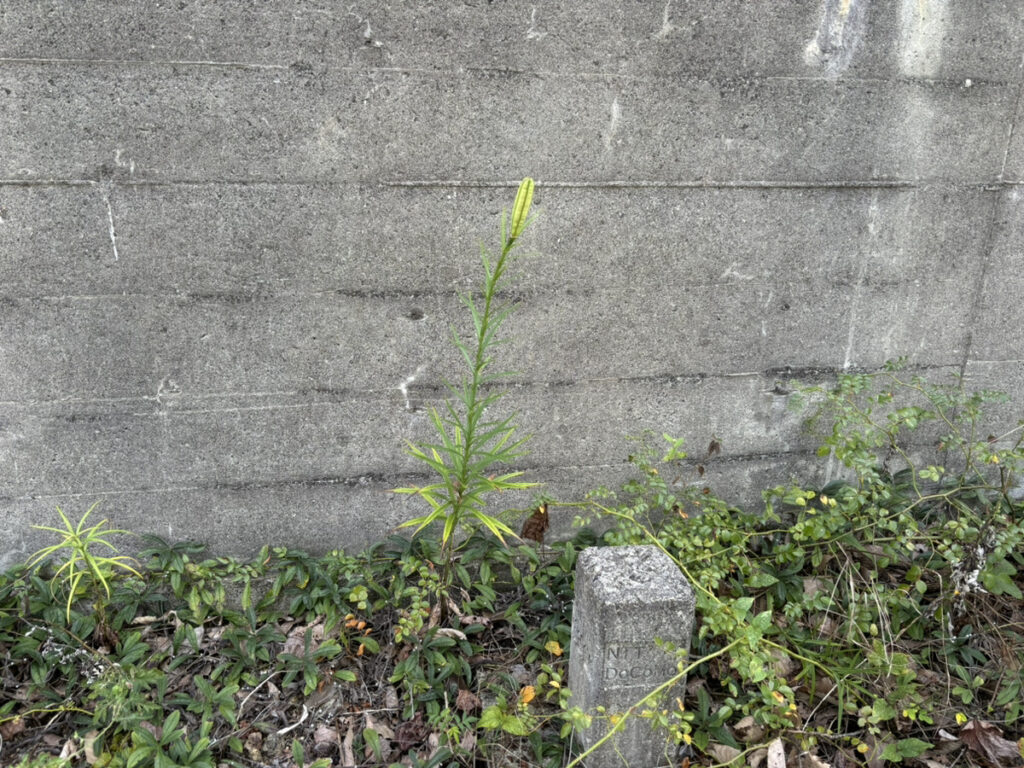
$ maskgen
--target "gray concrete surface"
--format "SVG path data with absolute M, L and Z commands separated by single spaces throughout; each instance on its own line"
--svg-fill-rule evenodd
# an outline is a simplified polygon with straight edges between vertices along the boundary
M 478 284 L 478 243 L 496 241 L 497 218 L 524 174 L 537 178 L 536 220 L 510 297 L 519 303 L 501 363 L 518 371 L 508 402 L 535 437 L 522 467 L 558 498 L 622 480 L 628 435 L 647 428 L 686 436 L 696 448 L 717 433 L 724 453 L 707 468 L 725 497 L 756 504 L 760 490 L 806 468 L 813 447 L 775 385 L 796 375 L 815 382 L 903 354 L 928 373 L 959 371 L 1021 397 L 1024 19 L 1015 0 L 797 1 L 752 7 L 742 0 L 641 3 L 261 3 L 226 0 L 164 4 L 8 1 L 0 5 L 0 506 L 8 523 L 0 536 L 0 566 L 44 541 L 30 526 L 51 521 L 57 503 L 74 514 L 98 499 L 114 524 L 134 530 L 203 537 L 223 552 L 250 553 L 268 541 L 318 549 L 361 547 L 420 509 L 387 489 L 424 479 L 403 451 L 404 439 L 427 436 L 424 406 L 438 403 L 459 362 L 444 336 L 466 320 L 453 293 Z M 567 533 L 570 513 L 554 509 L 553 531 Z M 1021 410 L 1005 406 L 998 417 L 1014 424 Z

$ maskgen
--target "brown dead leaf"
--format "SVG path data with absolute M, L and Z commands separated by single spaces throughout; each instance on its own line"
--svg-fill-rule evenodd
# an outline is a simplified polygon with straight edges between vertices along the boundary
M 467 713 L 476 711 L 482 708 L 482 701 L 474 694 L 470 690 L 460 689 L 456 699 L 456 708 Z
M 813 597 L 817 594 L 825 589 L 825 585 L 822 580 L 814 577 L 807 577 L 803 579 L 803 587 L 804 595 L 809 598 Z
M 392 686 L 388 686 L 385 690 L 385 707 L 389 709 L 397 709 L 399 705 L 399 700 L 397 690 Z
M 263 733 L 253 730 L 247 736 L 244 745 L 245 751 L 250 760 L 254 762 L 259 763 L 263 761 L 262 749 L 263 737 Z
M 464 733 L 460 742 L 460 748 L 468 753 L 472 753 L 477 745 L 477 739 L 474 731 L 467 730 Z
M 784 678 L 791 678 L 800 668 L 800 664 L 781 649 L 771 649 L 770 654 L 773 660 L 772 667 L 777 676 Z
M 390 740 L 395 738 L 394 732 L 385 722 L 377 720 L 369 713 L 364 713 L 365 723 L 365 728 L 374 730 L 378 734 L 380 738 Z
M 777 738 L 768 745 L 767 752 L 767 768 L 786 768 L 785 748 L 780 738 Z
M 96 730 L 91 730 L 83 738 L 83 748 L 84 754 L 87 764 L 91 766 L 96 764 L 98 758 L 95 752 L 95 746 L 96 742 L 99 737 L 99 732 Z
M 864 756 L 864 765 L 868 768 L 884 768 L 884 762 L 881 756 L 888 745 L 889 741 L 885 736 L 881 736 L 870 733 L 866 733 L 864 739 L 864 744 L 867 748 L 867 752 Z
M 402 722 L 395 730 L 395 736 L 399 750 L 402 752 L 406 751 L 412 747 L 422 743 L 426 738 L 430 730 L 429 726 L 423 722 L 422 716 L 422 712 L 417 712 L 413 720 Z
M 304 657 L 306 653 L 306 635 L 309 634 L 309 654 L 315 653 L 324 637 L 324 626 L 322 622 L 307 626 L 298 624 L 288 634 L 282 652 L 290 654 L 300 658 Z
M 1016 743 L 1003 738 L 1001 730 L 994 724 L 974 719 L 968 722 L 960 729 L 960 738 L 971 750 L 980 755 L 995 766 L 1020 766 L 1022 761 L 1021 754 Z
M 341 746 L 341 763 L 343 768 L 353 768 L 357 765 L 353 749 L 354 737 L 354 730 L 353 723 L 349 721 L 349 726 Z
M 767 749 L 761 748 L 752 752 L 747 755 L 747 764 L 748 768 L 760 768 L 766 761 L 768 754 Z
M 434 759 L 440 748 L 440 735 L 436 732 L 432 732 L 427 739 L 428 757 L 428 761 Z
M 805 752 L 800 754 L 797 760 L 797 764 L 799 768 L 831 768 L 831 765 L 820 759 L 816 754 Z
M 733 729 L 737 738 L 743 743 L 748 744 L 759 742 L 764 737 L 764 728 L 757 724 L 752 716 L 746 716 L 736 723 Z
M 437 603 L 433 607 L 431 611 L 426 629 L 429 630 L 439 626 L 441 618 L 441 604 Z
M 0 736 L 4 741 L 8 741 L 18 734 L 26 730 L 26 726 L 22 717 L 15 717 L 15 718 L 0 724 Z
M 717 763 L 729 764 L 742 754 L 740 750 L 723 744 L 712 743 L 708 745 L 707 752 L 713 756 Z
M 63 746 L 59 756 L 60 759 L 69 760 L 73 758 L 77 751 L 77 746 L 74 739 L 68 739 Z
M 158 740 L 162 737 L 162 728 L 155 725 L 147 720 L 143 720 L 138 725 L 148 731 Z
M 340 736 L 337 730 L 326 725 L 319 725 L 314 732 L 314 753 L 319 757 L 326 757 L 330 755 L 341 746 Z
M 466 640 L 467 636 L 462 631 L 448 627 L 437 629 L 436 635 L 442 636 L 457 640 Z

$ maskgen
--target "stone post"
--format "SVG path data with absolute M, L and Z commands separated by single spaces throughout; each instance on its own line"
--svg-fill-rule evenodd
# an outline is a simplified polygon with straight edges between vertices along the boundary
M 577 559 L 569 671 L 572 704 L 593 715 L 596 707 L 604 706 L 606 715 L 626 713 L 633 704 L 677 673 L 677 658 L 656 645 L 655 638 L 673 643 L 680 648 L 689 649 L 695 606 L 693 590 L 676 565 L 656 545 L 588 548 Z M 666 734 L 653 732 L 648 721 L 633 715 L 613 738 L 583 762 L 589 768 L 654 768 L 665 764 Z M 595 717 L 592 727 L 577 735 L 584 750 L 598 741 L 611 727 L 608 719 Z

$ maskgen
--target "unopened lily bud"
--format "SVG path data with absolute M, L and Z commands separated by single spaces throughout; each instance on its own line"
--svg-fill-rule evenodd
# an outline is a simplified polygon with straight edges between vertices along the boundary
M 534 192 L 535 183 L 532 178 L 526 177 L 521 182 L 518 189 L 513 208 L 508 236 L 510 241 L 514 240 L 519 237 L 525 227 Z

